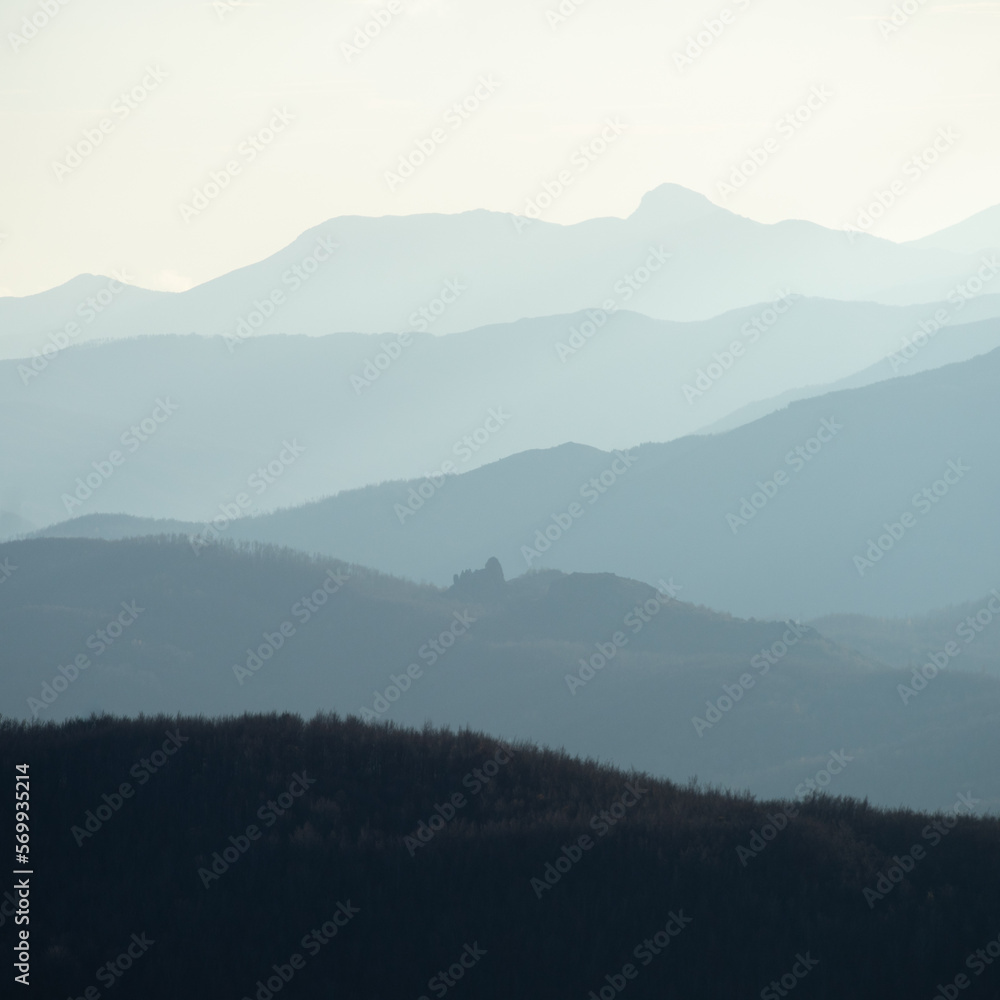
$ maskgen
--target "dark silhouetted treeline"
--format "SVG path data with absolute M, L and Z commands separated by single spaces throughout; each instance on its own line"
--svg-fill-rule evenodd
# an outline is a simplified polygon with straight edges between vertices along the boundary
M 306 722 L 294 715 L 250 715 L 213 721 L 182 717 L 100 718 L 33 726 L 8 720 L 0 724 L 0 766 L 11 782 L 15 763 L 30 764 L 33 885 L 31 936 L 35 997 L 99 996 L 158 998 L 294 997 L 375 1000 L 440 996 L 556 1000 L 618 990 L 634 998 L 753 998 L 792 969 L 809 972 L 794 991 L 801 998 L 926 998 L 965 970 L 983 999 L 1000 993 L 1000 962 L 975 977 L 965 959 L 1000 936 L 1000 821 L 962 818 L 932 847 L 926 815 L 879 811 L 851 799 L 820 798 L 792 805 L 679 786 L 469 731 L 407 730 L 328 715 Z M 872 908 L 862 894 L 918 843 L 926 855 Z M 132 942 L 134 954 L 120 977 L 107 969 Z M 758 835 L 767 845 L 744 864 L 737 853 Z M 12 828 L 11 794 L 0 805 L 5 837 Z M 0 935 L 6 952 L 14 930 L 5 915 Z

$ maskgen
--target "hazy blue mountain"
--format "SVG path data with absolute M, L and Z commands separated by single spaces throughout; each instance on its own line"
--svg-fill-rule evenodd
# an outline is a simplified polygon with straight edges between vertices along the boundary
M 768 226 L 743 218 L 680 186 L 666 184 L 647 194 L 631 217 L 594 219 L 566 226 L 479 210 L 460 214 L 336 218 L 310 230 L 274 255 L 183 292 L 107 291 L 109 279 L 83 276 L 56 289 L 24 299 L 0 299 L 0 357 L 17 357 L 39 349 L 70 322 L 79 324 L 73 340 L 171 333 L 225 334 L 275 332 L 317 335 L 335 332 L 385 333 L 429 329 L 438 335 L 531 317 L 567 314 L 609 303 L 660 319 L 695 320 L 774 299 L 784 292 L 813 297 L 910 305 L 943 299 L 981 266 L 980 256 L 902 245 L 793 220 Z M 97 313 L 86 299 L 103 294 L 109 303 Z
M 36 526 L 19 515 L 6 510 L 0 510 L 0 542 L 14 537 L 28 534 L 35 530 Z
M 952 305 L 900 307 L 791 298 L 777 311 L 764 304 L 695 323 L 673 323 L 623 311 L 592 328 L 586 313 L 528 320 L 444 337 L 344 334 L 316 338 L 272 336 L 248 341 L 230 351 L 221 338 L 154 337 L 70 348 L 43 361 L 0 361 L 0 424 L 11 431 L 0 438 L 0 505 L 38 526 L 97 511 L 189 520 L 213 518 L 244 492 L 249 500 L 236 513 L 251 514 L 389 480 L 468 470 L 515 453 L 574 441 L 605 449 L 679 438 L 724 420 L 744 422 L 758 413 L 757 401 L 822 383 L 876 365 L 863 381 L 892 375 L 890 364 L 875 364 L 918 334 L 921 322 Z M 990 348 L 1000 341 L 1000 320 L 944 327 L 900 372 Z M 958 320 L 989 309 L 1000 296 L 985 296 L 952 313 Z M 117 450 L 124 460 L 107 475 L 109 455 Z M 279 475 L 257 473 L 277 460 Z M 292 456 L 286 441 L 305 450 Z
M 0 589 L 0 709 L 7 716 L 58 720 L 95 712 L 229 715 L 270 710 L 332 711 L 407 724 L 472 725 L 511 738 L 530 738 L 586 756 L 684 781 L 692 776 L 769 796 L 798 797 L 837 752 L 846 755 L 827 792 L 870 797 L 875 802 L 934 808 L 953 804 L 957 790 L 970 791 L 989 808 L 1000 804 L 1000 781 L 995 764 L 1000 746 L 1000 681 L 968 674 L 939 676 L 905 704 L 898 687 L 910 683 L 910 672 L 876 667 L 802 625 L 733 619 L 687 603 L 688 593 L 667 577 L 655 588 L 608 574 L 537 573 L 506 581 L 499 565 L 455 576 L 447 591 L 396 580 L 346 563 L 260 548 L 241 552 L 221 545 L 195 553 L 185 539 L 109 542 L 69 539 L 41 539 L 0 545 L 0 564 L 16 567 Z
M 11 533 L 34 538 L 79 538 L 101 540 L 116 540 L 165 535 L 194 536 L 204 529 L 205 525 L 198 522 L 186 522 L 170 519 L 139 518 L 131 515 L 99 514 L 90 514 L 78 517 L 66 522 L 29 532 Z
M 742 616 L 812 618 L 841 612 L 881 616 L 916 614 L 980 598 L 998 584 L 1000 445 L 995 428 L 1000 424 L 1000 350 L 964 363 L 802 401 L 734 431 L 633 448 L 627 458 L 576 444 L 522 453 L 456 477 L 383 483 L 296 508 L 222 524 L 218 537 L 255 539 L 332 555 L 408 578 L 447 584 L 456 566 L 480 565 L 495 554 L 511 576 L 540 566 L 580 572 L 612 571 L 651 583 L 668 574 L 685 587 L 685 598 Z
M 139 288 L 128 283 L 126 274 L 115 277 L 82 274 L 50 290 L 22 297 L 0 297 L 0 358 L 32 357 L 36 353 L 49 361 L 66 347 L 92 342 L 101 338 L 131 336 L 147 332 L 149 317 L 166 308 L 172 294 Z
M 1000 206 L 992 206 L 958 223 L 918 240 L 912 241 L 906 245 L 917 248 L 943 250 L 961 254 L 975 254 L 985 250 L 995 250 L 1000 248 Z
M 933 655 L 940 661 L 943 650 L 951 670 L 1000 675 L 1000 627 L 994 627 L 1000 613 L 1000 590 L 994 589 L 991 593 L 976 600 L 923 615 L 906 618 L 876 618 L 859 615 L 827 616 L 810 624 L 840 644 L 855 650 L 868 659 L 901 668 L 923 663 Z
M 989 352 L 1000 346 L 1000 325 L 994 321 L 969 321 L 971 309 L 962 325 L 948 328 L 945 337 L 938 332 L 915 350 L 902 345 L 872 366 L 836 381 L 794 389 L 773 398 L 756 401 L 733 412 L 715 423 L 701 429 L 699 433 L 717 433 L 736 428 L 785 407 L 795 401 L 846 389 L 858 388 L 893 377 L 909 375 L 969 359 Z M 973 309 L 981 303 L 971 303 Z M 993 303 L 984 303 L 988 309 Z M 913 340 L 912 331 L 908 339 Z

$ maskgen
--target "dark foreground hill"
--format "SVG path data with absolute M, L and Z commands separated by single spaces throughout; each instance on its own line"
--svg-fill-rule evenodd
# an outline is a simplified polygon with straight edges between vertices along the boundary
M 184 539 L 106 542 L 77 539 L 36 539 L 0 545 L 0 707 L 7 716 L 57 721 L 96 712 L 231 715 L 250 711 L 337 712 L 410 725 L 470 726 L 514 738 L 524 738 L 683 782 L 689 776 L 770 797 L 785 797 L 822 770 L 833 751 L 852 758 L 828 791 L 914 808 L 944 808 L 962 791 L 970 791 L 989 808 L 1000 807 L 1000 681 L 928 667 L 930 681 L 878 665 L 795 623 L 741 620 L 684 602 L 686 591 L 668 578 L 657 588 L 608 574 L 540 572 L 505 581 L 500 564 L 461 576 L 449 590 L 409 583 L 354 566 L 269 548 L 193 547 Z
M 10 776 L 16 763 L 30 762 L 33 865 L 30 936 L 33 985 L 38 996 L 271 1000 L 275 996 L 385 1000 L 410 997 L 539 998 L 767 998 L 787 995 L 838 1000 L 929 998 L 961 976 L 984 998 L 1000 992 L 1000 916 L 995 895 L 1000 872 L 1000 822 L 968 818 L 966 804 L 940 816 L 882 812 L 848 799 L 764 802 L 683 787 L 468 731 L 408 731 L 322 715 L 305 724 L 299 717 L 270 715 L 225 719 L 149 717 L 128 721 L 108 717 L 34 726 L 7 721 L 0 724 L 0 767 Z M 11 795 L 0 808 L 9 831 Z M 8 943 L 10 906 L 0 916 Z

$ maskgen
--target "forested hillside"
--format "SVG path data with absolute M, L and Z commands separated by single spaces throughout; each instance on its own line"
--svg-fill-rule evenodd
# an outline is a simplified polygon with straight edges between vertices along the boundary
M 1000 935 L 995 886 L 1000 878 L 999 821 L 971 818 L 964 802 L 938 817 L 879 810 L 845 799 L 765 802 L 677 785 L 469 731 L 405 730 L 330 716 L 269 715 L 212 720 L 184 717 L 102 718 L 33 726 L 6 720 L 0 727 L 0 767 L 9 775 L 16 761 L 30 763 L 35 868 L 31 934 L 37 989 L 45 997 L 130 996 L 152 1000 L 266 998 L 288 986 L 289 997 L 371 1000 L 445 995 L 460 978 L 454 996 L 535 1000 L 614 995 L 750 1000 L 801 977 L 801 997 L 857 1000 L 924 997 L 964 972 L 984 998 L 1000 991 L 1000 964 L 966 964 Z M 7 830 L 10 799 L 0 809 Z

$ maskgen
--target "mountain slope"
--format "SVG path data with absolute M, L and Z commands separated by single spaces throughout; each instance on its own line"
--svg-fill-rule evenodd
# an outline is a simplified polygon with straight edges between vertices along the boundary
M 910 375 L 970 359 L 1000 348 L 1000 326 L 990 321 L 968 321 L 951 330 L 943 338 L 937 330 L 930 339 L 921 338 L 918 326 L 897 348 L 877 363 L 838 381 L 793 389 L 779 396 L 754 402 L 735 411 L 717 422 L 702 429 L 699 433 L 719 433 L 744 425 L 785 407 L 792 402 L 846 389 L 858 388 L 898 376 Z
M 866 235 L 853 236 L 796 220 L 767 226 L 736 215 L 693 192 L 668 184 L 648 193 L 631 217 L 595 219 L 564 227 L 539 220 L 527 224 L 505 213 L 477 211 L 462 214 L 336 218 L 312 229 L 270 257 L 181 293 L 112 290 L 108 304 L 79 330 L 78 338 L 116 338 L 147 334 L 235 334 L 243 321 L 247 332 L 279 332 L 314 335 L 336 332 L 380 333 L 424 329 L 418 310 L 426 307 L 433 333 L 447 333 L 532 317 L 573 313 L 610 301 L 660 319 L 699 320 L 777 297 L 781 289 L 805 296 L 911 305 L 941 299 L 980 266 L 979 257 L 895 244 Z M 107 287 L 109 279 L 87 277 L 29 299 L 0 299 L 0 357 L 16 357 L 41 348 L 52 332 L 89 315 L 86 299 Z
M 945 650 L 949 669 L 976 672 L 1000 676 L 1000 628 L 994 627 L 1000 612 L 1000 591 L 994 589 L 991 593 L 968 603 L 905 619 L 873 618 L 860 615 L 832 616 L 820 619 L 810 624 L 838 643 L 856 650 L 867 659 L 903 669 L 925 661 L 933 656 L 939 659 Z
M 94 712 L 195 712 L 216 715 L 263 711 L 334 711 L 405 724 L 470 725 L 682 781 L 696 774 L 703 780 L 770 796 L 789 797 L 826 768 L 833 752 L 846 756 L 829 791 L 893 805 L 944 809 L 965 788 L 988 806 L 1000 805 L 1000 781 L 994 765 L 1000 744 L 1000 681 L 971 675 L 942 675 L 917 697 L 902 699 L 898 685 L 911 683 L 910 673 L 877 668 L 805 627 L 785 623 L 742 621 L 687 604 L 678 581 L 664 580 L 659 589 L 609 575 L 538 573 L 505 582 L 499 564 L 458 578 L 447 592 L 387 578 L 356 567 L 269 550 L 238 552 L 218 545 L 195 553 L 187 541 L 104 542 L 46 539 L 0 545 L 0 564 L 13 569 L 0 588 L 0 711 L 14 717 L 58 720 Z
M 1000 549 L 995 509 L 1000 492 L 1000 445 L 994 428 L 1000 423 L 1000 350 L 960 364 L 803 401 L 731 432 L 633 448 L 628 459 L 576 445 L 524 453 L 454 477 L 386 483 L 258 517 L 223 523 L 218 537 L 254 539 L 344 558 L 402 576 L 447 584 L 456 566 L 480 565 L 495 554 L 511 575 L 538 566 L 586 572 L 609 570 L 651 583 L 670 574 L 685 587 L 685 598 L 745 616 L 813 618 L 830 614 L 908 615 L 977 599 L 997 585 L 994 553 Z
M 777 311 L 765 304 L 694 324 L 667 323 L 622 310 L 595 329 L 586 314 L 542 318 L 440 338 L 421 333 L 403 343 L 395 336 L 266 337 L 243 343 L 231 353 L 219 338 L 153 337 L 71 349 L 53 356 L 39 372 L 18 361 L 0 362 L 0 423 L 10 431 L 0 438 L 0 464 L 8 473 L 0 487 L 0 506 L 39 526 L 95 511 L 183 519 L 209 519 L 244 492 L 249 502 L 238 510 L 248 515 L 388 480 L 422 476 L 437 470 L 461 472 L 518 452 L 576 441 L 606 450 L 691 434 L 759 400 L 858 372 L 897 350 L 934 311 L 929 305 L 903 308 L 792 298 Z M 986 349 L 1000 341 L 1000 320 L 945 328 L 905 367 L 942 363 L 962 351 Z M 157 413 L 161 401 L 170 401 L 172 411 L 144 437 L 128 430 Z M 998 295 L 981 297 L 955 316 L 968 317 Z M 124 458 L 108 477 L 101 474 L 113 450 Z M 90 492 L 76 483 L 96 475 L 97 488 Z M 279 474 L 256 473 L 277 460 Z M 304 450 L 293 454 L 285 448 L 293 440 Z M 871 379 L 893 374 L 886 364 Z
M 912 241 L 907 245 L 915 248 L 941 250 L 962 254 L 972 254 L 1000 248 L 1000 206 L 992 206 L 958 223 L 918 240 Z
M 994 554 L 1000 544 L 994 511 L 1000 491 L 997 435 L 1000 351 L 943 369 L 804 401 L 733 432 L 635 448 L 627 465 L 613 455 L 568 448 L 509 459 L 434 486 L 415 481 L 353 491 L 312 505 L 230 525 L 230 534 L 286 544 L 309 551 L 330 551 L 336 543 L 347 558 L 416 579 L 446 580 L 449 566 L 480 563 L 494 553 L 509 567 L 551 566 L 582 572 L 608 569 L 651 582 L 666 572 L 676 576 L 692 599 L 742 615 L 815 617 L 831 613 L 908 614 L 975 599 L 996 585 Z M 565 521 L 574 502 L 582 513 Z
M 767 984 L 805 976 L 803 995 L 828 1000 L 924 996 L 965 967 L 983 993 L 1000 984 L 996 965 L 964 966 L 967 955 L 996 942 L 995 885 L 1000 869 L 996 819 L 973 818 L 960 802 L 958 817 L 879 812 L 850 799 L 760 802 L 683 788 L 478 733 L 369 727 L 332 717 L 245 716 L 215 721 L 189 717 L 103 718 L 32 729 L 0 723 L 0 762 L 9 772 L 25 757 L 46 781 L 32 786 L 32 844 L 48 864 L 49 877 L 32 882 L 32 899 L 46 919 L 31 927 L 31 945 L 47 958 L 32 965 L 33 982 L 47 997 L 79 996 L 93 980 L 117 982 L 102 964 L 135 939 L 126 974 L 133 995 L 151 999 L 274 996 L 266 981 L 303 998 L 375 998 L 446 994 L 446 981 L 478 999 L 613 996 L 619 986 L 635 997 L 687 996 L 744 999 L 777 994 Z M 915 843 L 920 850 L 897 885 L 895 864 Z M 226 927 L 212 948 L 204 948 L 204 927 Z M 0 810 L 12 822 L 12 798 Z

